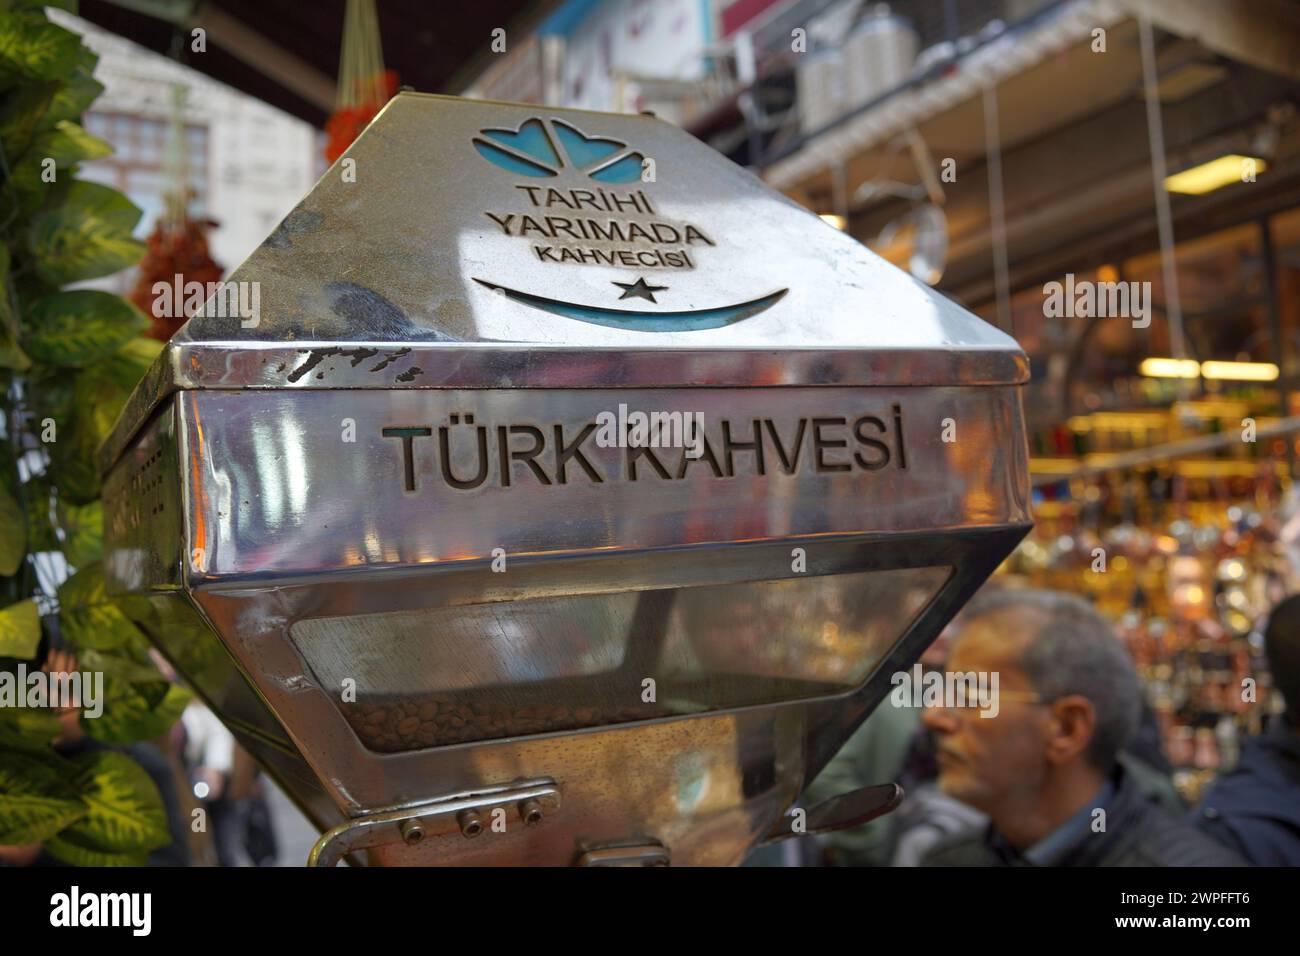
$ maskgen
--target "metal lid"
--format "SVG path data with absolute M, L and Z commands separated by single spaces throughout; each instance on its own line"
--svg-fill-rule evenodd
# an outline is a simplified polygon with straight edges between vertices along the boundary
M 1027 381 L 1027 360 L 1013 339 L 876 256 L 682 130 L 658 119 L 405 93 L 394 98 L 343 157 L 171 341 L 133 396 L 100 454 L 106 470 L 161 401 L 177 389 L 648 387 L 999 384 Z M 193 290 L 170 290 L 178 304 Z

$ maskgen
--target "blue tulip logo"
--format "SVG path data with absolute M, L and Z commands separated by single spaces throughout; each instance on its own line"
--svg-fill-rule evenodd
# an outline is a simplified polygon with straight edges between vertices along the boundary
M 535 118 L 524 121 L 517 130 L 501 129 L 484 129 L 472 140 L 476 150 L 491 163 L 510 172 L 535 178 L 555 177 L 567 166 L 581 175 L 602 183 L 632 183 L 640 179 L 644 157 L 642 153 L 629 150 L 626 143 L 603 136 L 588 136 L 567 122 L 555 119 L 548 122 Z

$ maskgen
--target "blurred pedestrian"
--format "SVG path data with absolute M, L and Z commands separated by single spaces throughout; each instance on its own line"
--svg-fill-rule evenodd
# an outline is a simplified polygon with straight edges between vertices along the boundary
M 219 866 L 232 867 L 240 865 L 241 828 L 235 801 L 229 797 L 228 791 L 234 766 L 235 739 L 207 706 L 196 700 L 188 705 L 181 716 L 186 738 L 185 752 L 194 794 L 203 804 Z
M 1293 595 L 1279 603 L 1270 615 L 1265 630 L 1265 651 L 1275 687 L 1280 690 L 1286 704 L 1285 712 L 1270 719 L 1262 732 L 1246 741 L 1236 767 L 1213 783 L 1205 794 L 1196 814 L 1199 828 L 1260 866 L 1300 866 L 1300 595 Z
M 996 691 L 992 707 L 945 700 L 945 706 L 926 709 L 922 720 L 935 734 L 940 789 L 990 817 L 986 827 L 940 841 L 923 858 L 924 865 L 1145 866 L 1241 865 L 1242 860 L 1146 795 L 1118 757 L 1139 723 L 1140 687 L 1133 664 L 1106 620 L 1085 600 L 1065 593 L 1008 589 L 974 601 L 963 617 L 948 663 L 948 671 L 984 676 Z

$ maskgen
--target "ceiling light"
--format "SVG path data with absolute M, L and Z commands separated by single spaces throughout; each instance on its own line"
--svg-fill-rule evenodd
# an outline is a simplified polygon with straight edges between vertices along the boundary
M 1144 359 L 1139 366 L 1139 373 L 1149 377 L 1172 378 L 1184 378 L 1188 379 L 1197 378 L 1200 373 L 1200 365 L 1195 359 L 1153 358 Z
M 1201 374 L 1208 379 L 1214 379 L 1244 381 L 1275 381 L 1279 376 L 1279 367 L 1275 364 L 1269 363 L 1219 361 L 1206 361 L 1201 364 Z
M 1165 179 L 1165 188 L 1170 192 L 1193 195 L 1202 195 L 1235 182 L 1249 181 L 1249 177 L 1267 169 L 1265 160 L 1234 154 L 1228 154 L 1170 176 Z

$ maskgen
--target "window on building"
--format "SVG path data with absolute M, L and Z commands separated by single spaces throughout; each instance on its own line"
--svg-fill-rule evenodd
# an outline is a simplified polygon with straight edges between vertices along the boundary
M 165 174 L 168 120 L 121 113 L 90 112 L 85 115 L 83 124 L 87 132 L 108 142 L 115 151 L 110 156 L 83 164 L 80 173 L 81 178 L 105 184 L 123 193 L 144 212 L 134 234 L 142 239 L 152 232 L 164 208 Z M 185 132 L 189 184 L 194 193 L 190 211 L 198 216 L 206 208 L 209 188 L 208 128 L 200 125 L 186 125 Z M 121 294 L 128 293 L 134 281 L 134 268 L 94 284 Z

